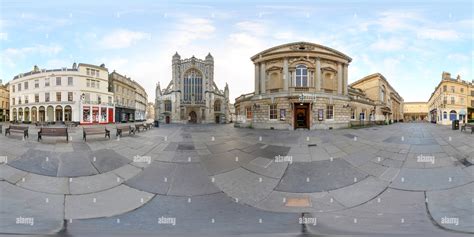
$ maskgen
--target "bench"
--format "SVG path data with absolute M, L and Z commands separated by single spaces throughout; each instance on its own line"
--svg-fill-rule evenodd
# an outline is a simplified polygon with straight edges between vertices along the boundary
M 145 126 L 148 128 L 146 129 L 151 129 L 153 127 L 153 123 L 145 123 Z
M 43 127 L 48 125 L 48 123 L 46 122 L 37 122 L 35 123 L 36 127 Z
M 84 127 L 83 130 L 83 140 L 86 141 L 87 137 L 87 135 L 99 135 L 103 134 L 110 139 L 110 131 L 105 127 Z
M 45 136 L 65 136 L 68 143 L 69 139 L 68 132 L 67 128 L 46 128 L 42 127 L 38 132 L 38 141 L 42 140 L 42 137 Z
M 474 131 L 474 124 L 468 123 L 464 123 L 461 127 L 461 132 L 464 131 L 466 131 L 466 128 L 471 128 L 471 135 Z
M 144 124 L 135 124 L 135 128 L 137 132 L 140 132 L 140 127 L 141 129 L 143 130 L 141 131 L 146 130 L 149 128 Z
M 116 126 L 116 130 L 117 130 L 116 136 L 122 136 L 122 132 L 124 131 L 128 131 L 129 135 L 134 134 L 135 136 L 135 128 L 131 127 L 133 126 L 127 125 L 123 125 L 119 126 Z
M 29 127 L 27 126 L 10 125 L 9 127 L 5 129 L 5 136 L 10 135 L 11 135 L 11 132 L 22 133 L 23 133 L 24 138 L 30 137 L 29 136 L 28 131 Z

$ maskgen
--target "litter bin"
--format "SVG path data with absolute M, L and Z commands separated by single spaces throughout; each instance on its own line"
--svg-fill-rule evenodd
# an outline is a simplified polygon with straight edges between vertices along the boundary
M 154 127 L 159 127 L 159 122 L 160 121 L 156 120 L 154 122 Z
M 452 123 L 452 130 L 459 130 L 459 120 L 453 120 Z

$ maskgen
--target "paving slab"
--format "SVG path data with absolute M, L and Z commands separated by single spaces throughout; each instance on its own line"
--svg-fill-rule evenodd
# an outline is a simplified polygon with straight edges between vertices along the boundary
M 75 194 L 84 194 L 97 192 L 112 188 L 117 186 L 121 184 L 124 180 L 119 177 L 112 172 L 105 173 L 91 176 L 77 177 L 71 178 L 68 179 L 69 183 L 69 193 L 74 195 Z
M 20 170 L 10 166 L 7 164 L 1 164 L 0 167 L 0 181 L 6 180 L 7 181 L 13 184 L 17 183 L 19 181 L 25 176 L 28 174 L 27 172 Z
M 65 199 L 65 219 L 80 219 L 104 217 L 108 217 L 125 213 L 133 210 L 143 205 L 153 198 L 153 194 L 137 190 L 124 185 L 120 185 L 111 189 L 99 192 L 89 194 L 77 195 L 67 195 Z
M 160 194 L 164 195 L 168 193 L 171 182 L 172 183 L 176 168 L 176 164 L 172 163 L 168 163 L 156 161 L 151 163 L 152 164 L 137 175 L 130 179 L 126 181 L 127 185 L 136 189 L 144 191 L 151 193 Z
M 256 204 L 256 208 L 257 207 L 263 210 L 282 212 L 300 213 L 307 212 L 329 212 L 346 208 L 336 201 L 328 192 L 306 193 L 292 193 L 276 191 L 273 191 L 263 200 Z M 292 198 L 309 198 L 310 202 L 310 206 L 306 207 L 290 207 L 286 205 L 287 201 Z
M 275 188 L 279 181 L 276 179 L 266 177 L 251 172 L 242 168 L 237 168 L 237 169 L 224 173 L 214 176 L 214 182 L 217 187 L 228 195 L 233 198 L 237 198 L 239 201 L 253 206 L 254 205 L 265 198 Z
M 9 163 L 9 165 L 18 169 L 37 174 L 51 176 L 56 176 L 58 172 L 59 160 L 56 154 L 52 152 L 33 149 L 30 149 L 22 155 L 17 159 Z
M 299 192 L 303 193 L 318 192 L 332 190 L 344 187 L 350 185 L 367 177 L 368 175 L 358 170 L 343 159 L 334 159 L 332 160 L 316 161 L 309 163 L 294 163 L 289 165 L 282 179 L 276 188 L 277 191 L 292 192 Z
M 261 234 L 272 235 L 279 233 L 299 233 L 302 227 L 298 223 L 299 214 L 289 213 L 278 213 L 265 211 L 245 205 L 236 202 L 222 193 L 190 198 L 186 197 L 158 196 L 139 209 L 120 215 L 112 217 L 89 220 L 77 220 L 68 225 L 68 233 L 72 235 L 83 232 L 83 230 L 92 229 L 96 233 L 108 233 L 112 230 L 116 233 L 120 233 L 126 235 L 156 235 L 156 233 L 163 235 L 170 235 L 187 236 L 191 233 L 198 236 L 215 236 L 238 235 L 246 234 L 257 235 Z M 121 221 L 117 225 L 117 219 Z M 162 220 L 159 224 L 158 220 Z
M 388 186 L 388 182 L 379 180 L 373 177 L 369 177 L 351 185 L 335 190 L 329 191 L 329 194 L 334 197 L 337 201 L 346 207 L 353 207 L 359 205 L 368 201 L 376 197 L 385 190 Z
M 55 177 L 39 175 L 32 173 L 26 174 L 26 176 L 16 183 L 17 186 L 30 190 L 39 192 L 43 193 L 56 194 L 69 194 L 69 185 L 68 178 L 62 177 Z
M 92 163 L 97 170 L 101 173 L 104 173 L 121 167 L 131 162 L 132 161 L 128 159 L 114 151 L 109 149 L 105 149 L 101 150 L 93 151 L 89 156 L 92 161 Z M 94 160 L 95 157 L 95 162 Z
M 171 186 L 167 194 L 174 196 L 193 196 L 206 195 L 221 192 L 215 185 L 211 183 L 211 180 L 207 174 L 206 170 L 198 163 L 190 163 L 188 164 L 184 163 L 182 164 L 176 164 L 176 168 L 175 173 L 173 177 Z
M 214 175 L 230 171 L 240 167 L 240 163 L 236 160 L 236 155 L 230 152 L 226 152 L 224 153 L 214 154 L 203 157 L 201 157 L 202 163 L 210 175 Z
M 248 163 L 243 165 L 242 167 L 253 172 L 267 177 L 279 179 L 283 176 L 289 163 L 290 162 L 276 162 L 275 160 L 259 157 L 257 157 L 257 158 Z
M 140 173 L 143 169 L 137 167 L 129 164 L 128 164 L 126 165 L 125 165 L 112 171 L 110 171 L 125 180 L 128 180 L 133 177 Z
M 59 155 L 59 159 L 58 171 L 57 176 L 62 177 L 69 177 L 88 176 L 98 174 L 98 172 L 95 167 L 91 163 L 91 161 L 87 152 L 68 152 L 64 153 L 57 154 Z
M 433 219 L 436 223 L 444 228 L 452 230 L 474 233 L 474 207 L 473 203 L 474 191 L 474 183 L 469 183 L 469 184 L 454 188 L 445 190 L 427 191 L 426 196 L 428 199 L 428 208 Z
M 397 176 L 390 185 L 390 187 L 406 190 L 422 191 L 431 190 L 438 190 L 443 189 L 452 188 L 463 185 L 473 181 L 473 178 L 468 176 L 464 173 L 460 167 L 442 167 L 444 168 L 422 169 L 416 169 L 402 168 Z
M 27 190 L 8 183 L 4 181 L 0 181 L 0 201 L 1 205 L 0 212 L 0 229 L 2 233 L 25 234 L 52 234 L 57 232 L 63 228 L 64 199 L 63 195 L 46 194 Z

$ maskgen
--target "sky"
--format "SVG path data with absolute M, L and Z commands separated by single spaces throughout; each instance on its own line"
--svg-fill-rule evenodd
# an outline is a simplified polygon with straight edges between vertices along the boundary
M 459 74 L 462 79 L 469 81 L 474 79 L 473 1 L 348 1 L 280 1 L 276 0 L 268 1 L 113 1 L 107 0 L 95 1 L 83 0 L 79 1 L 23 0 L 10 1 L 0 0 L 0 78 L 5 84 L 16 75 L 31 71 L 34 65 L 47 69 L 69 67 L 75 62 L 99 65 L 104 63 L 111 73 L 114 69 L 140 83 L 146 90 L 150 101 L 154 101 L 156 84 L 160 82 L 163 89 L 171 81 L 171 57 L 177 51 L 183 59 L 194 56 L 204 59 L 209 52 L 214 56 L 215 65 L 214 80 L 221 90 L 228 82 L 231 102 L 240 95 L 254 91 L 254 67 L 250 57 L 268 48 L 282 44 L 299 41 L 305 41 L 323 45 L 340 51 L 353 59 L 349 67 L 349 83 L 376 72 L 381 73 L 406 101 L 427 101 L 440 80 L 443 71 L 451 72 L 453 78 Z

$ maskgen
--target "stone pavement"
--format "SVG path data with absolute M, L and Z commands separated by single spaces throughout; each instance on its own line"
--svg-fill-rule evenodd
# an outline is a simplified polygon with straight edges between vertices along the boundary
M 303 131 L 289 131 L 238 129 L 228 125 L 165 125 L 151 130 L 120 138 L 104 139 L 99 136 L 89 138 L 87 143 L 81 140 L 81 128 L 73 128 L 71 134 L 72 141 L 68 143 L 59 138 L 48 138 L 38 144 L 32 127 L 29 139 L 0 136 L 0 157 L 8 162 L 0 165 L 0 233 L 26 234 L 55 233 L 62 229 L 73 235 L 92 233 L 144 233 L 179 234 L 194 233 L 223 235 L 228 234 L 261 234 L 284 233 L 291 235 L 301 233 L 304 224 L 309 232 L 319 234 L 427 234 L 451 234 L 474 233 L 474 165 L 474 136 L 434 124 L 408 123 L 359 129 Z

